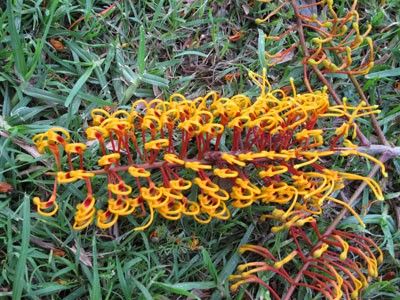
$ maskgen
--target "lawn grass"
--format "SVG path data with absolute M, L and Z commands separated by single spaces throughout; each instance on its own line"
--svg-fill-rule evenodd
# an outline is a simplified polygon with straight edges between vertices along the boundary
M 267 246 L 275 255 L 283 257 L 289 252 L 284 248 L 290 243 L 285 233 L 269 234 L 271 225 L 259 222 L 258 216 L 268 208 L 254 206 L 242 211 L 234 210 L 231 222 L 213 221 L 207 226 L 185 219 L 173 222 L 159 218 L 145 233 L 130 230 L 139 223 L 132 217 L 109 231 L 101 231 L 93 227 L 81 232 L 72 231 L 71 222 L 76 203 L 85 196 L 78 189 L 79 183 L 61 191 L 58 196 L 61 211 L 53 218 L 40 217 L 31 207 L 32 196 L 42 195 L 50 189 L 51 181 L 43 174 L 51 169 L 49 156 L 39 156 L 30 140 L 33 135 L 54 126 L 69 128 L 73 139 L 78 140 L 87 124 L 91 109 L 98 107 L 128 107 L 134 98 L 166 98 L 174 92 L 179 92 L 191 99 L 213 89 L 226 96 L 247 92 L 254 96 L 256 91 L 247 78 L 247 70 L 259 71 L 269 63 L 263 54 L 265 49 L 274 54 L 298 38 L 293 34 L 280 43 L 263 39 L 264 33 L 275 34 L 288 25 L 293 14 L 288 8 L 265 24 L 256 25 L 253 19 L 267 15 L 278 3 L 262 4 L 251 1 L 160 0 L 116 1 L 39 0 L 19 1 L 6 0 L 0 4 L 0 181 L 9 184 L 13 190 L 0 193 L 0 298 L 65 299 L 176 299 L 268 298 L 266 288 L 250 286 L 236 294 L 230 294 L 228 279 L 242 259 L 237 252 L 239 245 L 250 242 Z M 360 16 L 374 26 L 371 34 L 376 48 L 376 63 L 369 75 L 358 77 L 371 103 L 378 104 L 382 110 L 378 120 L 388 140 L 395 145 L 400 146 L 400 2 L 396 0 L 359 1 Z M 365 190 L 357 208 L 361 212 L 369 232 L 385 252 L 385 261 L 380 270 L 381 277 L 365 290 L 363 299 L 400 299 L 400 249 L 399 214 L 394 212 L 400 208 L 400 159 L 394 159 L 388 165 L 390 179 L 378 179 L 385 192 L 385 202 L 369 206 L 370 191 Z M 289 86 L 289 78 L 293 76 L 299 89 L 303 91 L 301 53 L 296 53 L 289 61 L 269 68 L 269 78 L 275 87 Z M 358 101 L 359 96 L 349 80 L 342 76 L 330 76 L 339 95 Z M 338 227 L 354 231 L 361 231 L 354 218 L 348 216 Z M 378 143 L 368 120 L 360 124 L 363 133 L 374 143 Z M 338 207 L 329 207 L 320 226 L 328 225 L 337 213 Z M 354 170 L 365 175 L 370 168 L 368 164 L 353 162 Z M 309 291 L 300 290 L 295 299 L 315 299 Z M 345 161 L 339 158 L 332 164 L 339 169 L 346 169 Z M 238 31 L 242 32 L 241 38 L 233 43 L 229 38 Z M 336 4 L 344 9 L 349 1 L 341 0 Z M 312 77 L 313 86 L 322 87 L 317 79 Z M 225 76 L 238 73 L 232 81 Z

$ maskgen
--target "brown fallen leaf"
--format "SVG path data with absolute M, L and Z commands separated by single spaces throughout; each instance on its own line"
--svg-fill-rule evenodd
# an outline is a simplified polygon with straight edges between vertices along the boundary
M 396 81 L 394 84 L 394 89 L 398 91 L 400 91 L 400 81 Z
M 65 51 L 65 47 L 63 43 L 61 41 L 54 38 L 51 38 L 50 41 L 50 43 L 56 51 L 60 52 L 64 52 Z
M 293 59 L 296 48 L 297 45 L 295 44 L 293 45 L 287 49 L 284 49 L 277 53 L 273 55 L 265 54 L 268 56 L 270 65 L 275 65 L 284 63 L 289 61 Z
M 53 248 L 55 249 L 52 249 L 54 257 L 55 256 L 61 257 L 65 256 L 66 252 L 61 249 L 57 248 Z
M 99 13 L 95 15 L 97 16 L 102 16 L 109 12 L 111 10 L 121 1 L 119 0 L 115 1 L 114 2 L 114 3 L 107 7 Z M 72 28 L 76 26 L 78 24 L 86 18 L 83 16 L 81 16 L 69 26 L 68 30 L 72 30 Z
M 12 191 L 13 189 L 13 187 L 9 184 L 6 182 L 0 182 L 0 193 L 7 193 Z
M 234 80 L 232 79 L 236 79 L 240 78 L 240 75 L 242 75 L 238 72 L 234 73 L 230 73 L 225 75 L 224 77 L 225 81 L 230 82 Z
M 241 31 L 238 31 L 236 32 L 232 35 L 228 37 L 229 41 L 231 42 L 235 42 L 241 39 L 241 38 L 243 34 Z

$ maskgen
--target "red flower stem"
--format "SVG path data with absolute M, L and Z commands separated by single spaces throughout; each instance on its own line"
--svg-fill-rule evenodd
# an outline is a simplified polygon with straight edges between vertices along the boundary
M 257 272 L 263 271 L 264 270 L 273 272 L 280 275 L 282 277 L 289 283 L 293 282 L 292 281 L 292 279 L 287 272 L 283 267 L 278 269 L 268 265 L 267 265 L 263 268 L 256 268 L 259 269 Z
M 105 155 L 106 155 L 107 152 L 106 149 L 104 142 L 104 140 L 102 136 L 101 136 L 97 138 L 99 142 L 103 157 Z
M 151 140 L 155 140 L 156 138 L 156 133 L 157 133 L 154 127 L 152 126 L 150 126 L 150 128 Z
M 180 157 L 182 158 L 186 156 L 187 147 L 189 142 L 189 133 L 187 133 L 183 128 L 182 131 L 182 144 L 180 153 Z
M 115 152 L 116 152 L 114 141 L 113 136 L 112 138 L 112 133 L 111 131 L 109 136 L 112 147 L 112 151 Z
M 201 143 L 201 141 L 199 137 L 200 136 L 196 136 L 196 143 L 198 152 L 197 157 L 200 161 L 202 158 Z
M 118 175 L 118 173 L 113 171 L 109 172 L 113 175 L 113 177 L 117 179 L 117 181 L 122 181 L 122 177 Z
M 138 177 L 135 177 L 136 182 L 137 186 L 137 189 L 140 190 L 141 186 L 140 181 Z
M 137 142 L 136 136 L 134 134 L 130 134 L 129 136 L 134 145 L 135 149 L 137 153 L 141 159 L 141 160 L 145 161 L 145 157 L 144 156 L 140 150 L 140 149 Z
M 48 202 L 52 203 L 55 202 L 56 198 L 57 190 L 57 180 L 54 180 L 52 195 L 51 194 L 50 201 Z
M 264 257 L 265 258 L 273 260 L 275 263 L 277 260 L 271 252 L 267 249 L 261 246 L 253 245 L 247 245 L 248 251 L 252 252 Z
M 167 188 L 170 186 L 169 181 L 170 180 L 168 175 L 166 171 L 165 172 L 165 168 L 162 166 L 160 169 L 163 179 L 163 183 L 164 187 L 168 187 Z
M 304 275 L 309 277 L 313 279 L 318 285 L 299 283 L 299 286 L 306 286 L 316 290 L 324 294 L 328 299 L 332 299 L 332 292 L 330 288 L 329 289 L 329 284 L 332 285 L 333 280 L 321 274 L 309 271 L 304 271 Z
M 342 271 L 350 278 L 351 278 L 351 274 L 352 275 L 348 268 L 344 267 L 342 264 L 338 263 L 333 260 L 329 260 L 329 263 Z M 353 288 L 353 286 L 349 284 L 349 287 L 351 291 L 354 291 L 355 287 L 355 285 Z M 343 282 L 347 282 L 346 280 Z
M 335 229 L 342 218 L 346 215 L 348 211 L 344 208 L 335 219 L 327 229 L 324 234 L 324 236 L 330 236 Z M 365 181 L 363 181 L 347 202 L 349 206 L 353 206 L 360 195 L 365 188 L 367 184 Z M 295 284 L 301 280 L 303 273 L 309 266 L 309 262 L 306 262 L 303 266 L 299 271 L 294 281 Z M 296 288 L 296 285 L 292 285 L 288 290 L 284 296 L 282 300 L 290 300 Z M 380 168 L 377 164 L 373 168 L 368 175 L 369 178 L 371 178 L 378 172 Z M 384 162 L 390 158 L 390 154 L 384 153 L 379 160 Z M 321 240 L 314 249 L 322 244 Z
M 146 143 L 145 131 L 142 128 L 141 132 L 143 147 L 143 153 L 144 161 L 147 161 L 147 152 L 144 146 Z
M 247 149 L 251 147 L 251 144 L 249 142 L 251 136 L 254 132 L 254 128 L 250 129 L 252 130 L 247 130 L 244 144 L 244 148 Z
M 352 237 L 345 234 L 340 234 L 343 236 L 351 239 L 352 242 L 358 245 L 362 248 L 368 253 L 370 257 L 375 257 L 372 251 L 371 250 L 371 244 L 369 245 L 364 243 L 360 241 L 360 239 L 363 240 L 363 238 L 362 236 L 358 236 Z M 377 246 L 375 245 L 377 244 L 372 244 L 372 246 Z M 366 242 L 365 239 L 364 242 Z M 376 248 L 378 247 L 374 247 Z M 351 247 L 350 248 L 351 250 Z
M 123 139 L 122 141 L 122 136 L 119 135 L 121 134 L 116 134 L 118 143 L 117 146 L 117 152 L 119 152 L 120 154 L 121 150 L 122 143 Z
M 168 135 L 168 142 L 169 140 L 168 151 L 170 152 L 174 152 L 173 149 L 173 124 L 168 123 L 167 125 Z
M 67 157 L 68 163 L 70 170 L 70 171 L 74 170 L 74 168 L 72 162 L 70 153 L 67 153 Z
M 83 152 L 80 152 L 79 155 L 79 161 L 80 159 L 79 164 L 79 166 L 82 171 L 84 169 L 83 158 Z
M 59 150 L 57 145 L 51 144 L 50 143 L 49 148 L 52 153 L 54 157 L 56 162 L 57 170 L 61 170 L 61 163 Z
M 220 134 L 218 134 L 216 140 L 214 149 L 216 150 L 214 151 L 219 151 L 220 142 L 222 137 L 222 133 Z
M 88 178 L 85 179 L 85 180 L 87 188 L 87 191 L 88 195 L 92 195 L 93 193 L 90 179 Z
M 334 233 L 332 234 L 336 234 L 340 235 L 353 239 L 359 239 L 363 240 L 367 243 L 372 244 L 375 248 L 379 248 L 373 240 L 369 238 L 363 236 L 352 234 L 348 232 L 338 231 L 340 230 L 336 230 L 332 232 Z
M 126 134 L 125 136 L 124 141 L 123 141 L 126 153 L 127 153 L 128 161 L 129 164 L 133 164 L 133 160 L 129 145 L 129 138 Z

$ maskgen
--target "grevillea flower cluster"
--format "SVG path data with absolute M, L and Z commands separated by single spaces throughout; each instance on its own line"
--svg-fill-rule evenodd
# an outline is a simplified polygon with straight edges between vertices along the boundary
M 360 26 L 360 19 L 356 8 L 358 0 L 354 0 L 350 9 L 339 15 L 335 9 L 333 0 L 325 0 L 302 5 L 294 5 L 300 19 L 302 23 L 308 43 L 310 53 L 306 54 L 303 60 L 305 69 L 306 70 L 307 65 L 315 65 L 319 67 L 323 73 L 339 73 L 357 75 L 367 74 L 374 65 L 374 51 L 372 39 L 368 35 L 372 26 L 368 24 L 365 31 L 361 33 Z M 368 47 L 368 52 L 360 65 L 354 66 L 353 61 L 353 57 L 359 55 L 360 49 L 364 41 Z M 276 54 L 272 54 L 266 53 L 267 57 L 278 59 L 299 46 L 297 42 L 286 49 Z M 290 4 L 289 0 L 285 1 L 274 11 L 263 19 L 256 19 L 256 23 L 260 24 L 268 20 L 281 9 Z M 286 31 L 276 36 L 267 36 L 267 38 L 278 41 L 283 39 L 296 29 L 290 26 Z M 310 14 L 310 12 L 319 12 L 315 13 Z
M 244 245 L 239 249 L 241 253 L 247 252 L 254 253 L 263 258 L 259 261 L 252 261 L 238 266 L 237 270 L 238 274 L 230 276 L 232 291 L 236 291 L 239 286 L 248 283 L 257 283 L 268 289 L 274 299 L 281 299 L 273 285 L 284 284 L 283 288 L 288 284 L 296 287 L 305 287 L 323 295 L 327 299 L 359 299 L 360 291 L 367 286 L 370 278 L 376 278 L 378 274 L 378 266 L 383 260 L 383 255 L 380 249 L 371 239 L 343 231 L 335 230 L 329 234 L 321 234 L 314 220 L 303 227 L 291 227 L 289 231 L 289 237 L 293 239 L 294 250 L 284 258 L 278 259 L 265 247 L 253 245 Z M 276 275 L 270 279 L 268 283 L 261 279 L 261 274 L 267 272 Z M 298 282 L 293 279 L 299 272 L 303 275 L 302 280 Z M 307 269 L 300 270 L 307 264 Z M 378 252 L 377 257 L 372 251 Z
M 357 147 L 350 141 L 355 132 L 357 119 L 378 112 L 375 106 L 368 106 L 363 102 L 356 106 L 349 106 L 345 98 L 342 105 L 329 105 L 327 90 L 298 94 L 292 80 L 293 95 L 289 96 L 281 89 L 272 89 L 265 72 L 261 75 L 250 72 L 249 76 L 260 89 L 260 94 L 255 100 L 241 94 L 228 98 L 220 97 L 215 91 L 190 101 L 180 94 L 172 94 L 168 100 L 135 100 L 130 110 L 119 110 L 112 112 L 97 108 L 91 112 L 92 120 L 86 131 L 87 140 L 96 142 L 90 147 L 98 147 L 97 167 L 87 168 L 93 164 L 85 155 L 88 143 L 72 142 L 68 130 L 61 128 L 53 128 L 44 133 L 34 136 L 33 140 L 40 152 L 50 151 L 54 156 L 56 169 L 53 192 L 48 200 L 43 200 L 36 196 L 33 200 L 39 214 L 47 216 L 53 215 L 58 211 L 57 190 L 64 185 L 83 180 L 86 197 L 76 207 L 73 229 L 81 230 L 94 223 L 101 229 L 109 228 L 125 216 L 132 215 L 138 218 L 149 217 L 137 230 L 143 230 L 151 225 L 156 214 L 170 220 L 177 220 L 183 217 L 190 217 L 202 224 L 209 223 L 213 219 L 226 220 L 230 218 L 232 209 L 240 209 L 256 204 L 270 208 L 271 213 L 264 215 L 262 219 L 272 219 L 278 221 L 272 229 L 273 232 L 300 226 L 313 221 L 321 213 L 325 203 L 331 201 L 346 207 L 362 222 L 356 213 L 344 202 L 332 196 L 343 188 L 345 181 L 358 180 L 366 182 L 378 200 L 383 200 L 382 190 L 374 180 L 361 175 L 328 168 L 323 161 L 332 156 L 358 156 L 377 162 L 375 158 L 357 151 Z M 102 198 L 94 193 L 92 186 L 93 178 L 105 178 L 108 196 Z M 318 128 L 319 119 L 343 119 L 343 123 L 333 130 Z M 385 168 L 381 163 L 382 173 L 386 175 Z

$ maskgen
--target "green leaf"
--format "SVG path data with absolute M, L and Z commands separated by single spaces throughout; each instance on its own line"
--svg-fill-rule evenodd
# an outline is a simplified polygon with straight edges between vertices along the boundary
M 205 281 L 203 282 L 185 282 L 174 284 L 173 286 L 180 289 L 188 290 L 199 289 L 197 290 L 206 289 L 212 289 L 216 287 L 216 283 L 211 281 Z
M 192 298 L 200 300 L 200 298 L 184 289 L 177 288 L 173 285 L 168 284 L 164 283 L 160 283 L 156 282 L 158 283 L 154 283 L 154 285 L 165 290 L 169 293 L 178 294 L 176 295 L 181 295 L 186 296 L 191 298 L 188 299 L 192 299 Z
M 170 284 L 158 282 L 154 283 L 154 285 L 163 289 L 171 293 L 172 293 L 185 296 L 192 298 L 199 299 L 202 299 L 190 292 L 188 291 L 195 290 L 207 290 L 216 288 L 216 286 L 215 282 L 207 281 L 203 281 L 205 282 L 185 282 L 173 284 Z
M 97 245 L 95 233 L 92 238 L 92 242 L 93 260 L 93 277 L 92 288 L 91 299 L 102 299 L 101 294 L 100 280 L 98 271 L 97 250 Z
M 42 297 L 48 295 L 53 295 L 58 293 L 64 290 L 70 289 L 72 287 L 70 286 L 66 286 L 54 283 L 48 283 L 42 288 L 34 291 L 30 294 L 31 296 Z
M 258 57 L 262 68 L 267 68 L 267 65 L 265 57 L 265 32 L 260 29 L 258 29 Z
M 24 287 L 26 282 L 25 281 L 26 263 L 27 257 L 30 238 L 30 200 L 29 196 L 25 194 L 23 202 L 22 220 L 22 224 L 21 245 L 17 263 L 15 276 L 13 284 L 13 288 L 12 299 L 17 300 L 21 299 Z
M 29 71 L 26 77 L 26 80 L 29 80 L 33 74 L 35 70 L 38 63 L 42 57 L 42 50 L 46 40 L 50 27 L 52 23 L 53 17 L 58 4 L 59 0 L 55 0 L 51 2 L 51 3 L 45 29 L 40 41 L 37 45 L 33 57 L 33 61 Z
M 24 107 L 26 106 L 18 108 L 15 110 L 14 110 L 12 115 L 14 118 L 22 120 L 24 122 L 25 122 L 35 117 L 42 111 L 43 111 L 49 107 L 50 106 L 44 106 L 28 107 Z
M 178 53 L 173 57 L 175 58 L 185 56 L 187 55 L 192 56 L 192 55 L 197 56 L 204 57 L 204 58 L 208 57 L 208 55 L 199 51 L 189 50 L 185 51 L 183 51 L 179 53 Z
M 376 78 L 380 78 L 395 77 L 400 76 L 400 67 L 399 67 L 391 69 L 382 71 L 371 73 L 366 75 L 365 78 L 370 79 Z
M 396 257 L 395 254 L 395 248 L 392 234 L 390 228 L 390 226 L 386 218 L 382 218 L 380 221 L 381 229 L 382 227 L 382 232 L 384 233 L 386 248 L 391 256 L 394 258 Z
M 64 104 L 66 106 L 64 107 L 69 107 L 73 100 L 92 73 L 93 71 L 97 66 L 98 65 L 94 64 L 86 70 L 75 84 L 67 98 Z
M 168 87 L 169 83 L 169 81 L 159 76 L 147 73 L 146 73 L 142 76 L 141 77 L 141 81 L 142 81 L 149 84 L 162 87 Z
M 118 256 L 116 256 L 116 264 L 117 274 L 120 286 L 124 295 L 125 299 L 127 299 L 131 298 L 131 291 L 126 281 L 125 276 L 126 276 L 122 269 L 120 260 Z
M 214 265 L 208 252 L 205 248 L 202 248 L 201 252 L 203 257 L 203 262 L 209 271 L 215 282 L 218 283 L 218 274 L 216 269 Z
M 226 280 L 230 274 L 231 275 L 234 271 L 236 267 L 239 262 L 240 258 L 239 254 L 235 252 L 228 261 L 219 275 L 220 281 L 226 281 Z M 251 224 L 242 238 L 238 246 L 238 248 L 248 242 L 251 234 L 255 228 L 253 224 Z
M 55 94 L 56 93 L 51 92 L 38 88 L 29 85 L 22 89 L 23 93 L 29 96 L 47 103 L 52 105 L 57 104 L 63 104 L 66 102 L 63 100 L 63 96 Z
M 146 42 L 145 37 L 145 31 L 143 26 L 140 26 L 140 31 L 139 46 L 137 62 L 138 60 L 138 66 L 139 74 L 143 74 L 145 70 L 145 46 Z
M 219 274 L 219 282 L 225 284 L 227 283 L 227 279 L 229 275 L 233 274 L 234 271 L 238 264 L 240 260 L 240 257 L 236 250 L 227 262 L 222 270 Z M 242 245 L 248 243 L 248 241 L 255 227 L 252 223 L 247 229 L 238 246 L 238 248 Z M 221 299 L 221 290 L 215 290 L 211 297 L 212 300 L 217 299 Z
M 13 11 L 14 7 L 11 0 L 7 0 L 8 25 L 8 29 L 10 33 L 11 37 L 10 42 L 11 42 L 11 46 L 13 50 L 12 52 L 14 57 L 16 69 L 21 77 L 25 79 L 26 71 L 26 63 L 23 50 L 24 48 L 21 41 L 21 37 L 16 28 L 15 23 L 15 16 Z
M 153 300 L 153 298 L 150 293 L 149 291 L 144 285 L 134 278 L 132 278 L 132 280 L 134 283 L 139 289 L 146 300 Z

